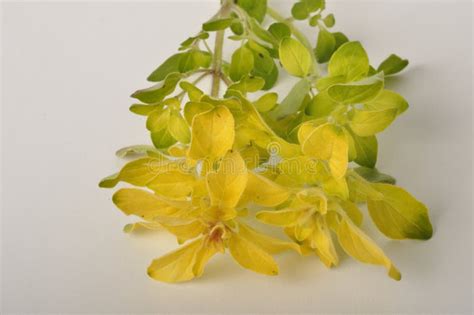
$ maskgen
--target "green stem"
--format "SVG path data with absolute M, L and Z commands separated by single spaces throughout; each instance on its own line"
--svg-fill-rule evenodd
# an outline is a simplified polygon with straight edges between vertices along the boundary
M 221 30 L 216 33 L 214 52 L 212 69 L 213 73 L 212 87 L 211 92 L 211 97 L 217 97 L 219 96 L 221 76 L 220 76 L 222 65 L 222 61 L 224 41 L 225 30 Z M 228 0 L 224 0 L 221 9 L 219 13 L 219 18 L 226 18 L 229 13 L 229 9 L 232 2 Z
M 286 19 L 282 16 L 275 10 L 269 7 L 267 9 L 267 14 L 276 21 L 286 24 L 290 29 L 294 35 L 307 49 L 312 59 L 313 63 L 313 73 L 315 76 L 319 76 L 320 72 L 318 64 L 312 47 L 308 39 L 299 29 L 295 27 L 291 20 Z

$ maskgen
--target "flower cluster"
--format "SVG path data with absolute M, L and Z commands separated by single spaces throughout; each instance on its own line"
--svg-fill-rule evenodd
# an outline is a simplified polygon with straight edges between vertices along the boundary
M 169 58 L 147 78 L 156 85 L 136 92 L 131 96 L 141 101 L 130 108 L 132 112 L 145 117 L 153 145 L 130 146 L 117 152 L 119 156 L 140 156 L 124 166 L 120 172 L 101 180 L 100 187 L 111 188 L 122 182 L 141 188 L 122 188 L 113 195 L 113 203 L 126 214 L 140 217 L 141 221 L 125 226 L 127 233 L 140 228 L 166 230 L 175 235 L 182 247 L 153 261 L 148 269 L 149 277 L 166 282 L 182 282 L 201 276 L 208 261 L 216 254 L 229 251 L 234 260 L 243 267 L 267 275 L 278 275 L 278 267 L 272 255 L 289 249 L 303 256 L 315 254 L 327 267 L 338 266 L 339 258 L 335 242 L 349 255 L 362 262 L 384 266 L 392 279 L 400 280 L 401 274 L 382 250 L 361 228 L 363 217 L 360 207 L 366 203 L 370 218 L 384 235 L 392 239 L 428 239 L 433 235 L 427 208 L 406 191 L 395 185 L 395 179 L 375 169 L 378 147 L 376 135 L 384 130 L 409 107 L 403 96 L 385 88 L 385 78 L 404 69 L 409 62 L 393 54 L 376 68 L 370 65 L 367 53 L 359 42 L 349 40 L 343 33 L 330 31 L 336 22 L 332 14 L 324 15 L 325 2 L 321 0 L 301 0 L 293 5 L 292 18 L 284 18 L 268 6 L 265 0 L 225 1 L 219 11 L 199 32 L 182 43 L 179 52 Z M 270 91 L 276 84 L 282 68 L 290 75 L 298 78 L 294 86 L 280 102 L 276 93 Z M 253 228 L 248 221 L 253 218 L 268 225 L 281 227 L 288 238 L 284 240 L 269 236 Z M 315 48 L 295 26 L 293 20 L 306 20 L 319 31 Z M 224 34 L 228 28 L 232 33 L 228 38 L 241 43 L 228 62 L 223 59 Z M 199 82 L 208 76 L 212 78 L 212 90 L 209 96 L 199 88 Z M 207 42 L 211 32 L 215 34 L 215 49 L 211 50 Z M 265 27 L 265 16 L 273 18 L 275 22 Z M 219 87 L 223 81 L 228 87 L 221 96 Z

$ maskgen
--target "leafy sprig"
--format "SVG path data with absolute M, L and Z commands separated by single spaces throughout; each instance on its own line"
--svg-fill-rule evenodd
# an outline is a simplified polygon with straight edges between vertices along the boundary
M 293 5 L 290 17 L 286 18 L 268 6 L 266 0 L 223 0 L 219 10 L 197 33 L 182 42 L 177 52 L 162 63 L 147 79 L 155 85 L 137 91 L 131 96 L 141 102 L 131 106 L 131 112 L 145 117 L 153 145 L 132 146 L 117 151 L 118 157 L 137 156 L 117 173 L 101 180 L 100 187 L 111 188 L 122 182 L 141 188 L 122 188 L 113 195 L 113 203 L 126 214 L 142 219 L 123 228 L 129 233 L 139 229 L 164 229 L 175 235 L 181 248 L 151 262 L 147 273 L 154 279 L 167 282 L 187 281 L 202 275 L 206 264 L 215 254 L 229 251 L 235 261 L 243 267 L 267 275 L 277 275 L 278 267 L 272 255 L 289 249 L 301 255 L 316 255 L 328 267 L 338 266 L 339 258 L 335 243 L 339 243 L 346 253 L 361 262 L 384 266 L 392 279 L 400 280 L 401 274 L 389 258 L 362 229 L 363 214 L 359 207 L 366 203 L 370 217 L 382 234 L 392 239 L 429 239 L 433 233 L 426 206 L 396 184 L 394 178 L 376 170 L 378 145 L 377 134 L 383 131 L 408 109 L 408 103 L 401 95 L 385 88 L 385 77 L 401 72 L 408 64 L 406 60 L 392 54 L 376 68 L 371 66 L 366 52 L 360 42 L 350 40 L 343 33 L 331 31 L 335 24 L 334 15 L 327 13 L 325 0 L 300 0 Z M 255 230 L 245 217 L 282 228 L 289 239 L 281 240 Z M 280 99 L 277 93 L 271 92 L 282 71 L 298 79 L 286 96 Z M 316 30 L 314 44 L 294 25 L 296 20 L 304 20 Z M 238 42 L 238 47 L 226 61 L 222 56 L 226 32 L 229 40 Z M 212 91 L 207 95 L 199 86 L 201 80 L 211 77 Z M 207 42 L 212 36 L 216 42 L 213 50 Z M 222 82 L 227 88 L 221 92 Z

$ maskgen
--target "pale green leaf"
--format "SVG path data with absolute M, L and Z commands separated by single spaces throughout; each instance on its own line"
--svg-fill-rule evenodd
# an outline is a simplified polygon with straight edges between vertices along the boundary
M 312 67 L 312 61 L 311 56 L 309 52 L 304 45 L 297 40 L 292 38 L 284 38 L 281 42 L 279 50 L 280 61 L 287 72 L 294 76 L 300 77 L 304 77 L 308 75 Z

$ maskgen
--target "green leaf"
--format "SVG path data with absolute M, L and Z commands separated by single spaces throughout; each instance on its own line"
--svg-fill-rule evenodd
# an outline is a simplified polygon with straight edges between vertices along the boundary
M 280 59 L 283 66 L 287 72 L 294 76 L 301 77 L 307 76 L 310 72 L 312 65 L 312 61 L 311 56 L 306 47 L 297 40 L 290 38 L 286 38 L 282 40 L 279 50 Z
M 179 69 L 180 73 L 185 73 L 196 70 L 200 68 L 209 68 L 211 64 L 212 58 L 211 54 L 207 52 L 195 49 L 193 49 L 184 54 L 180 60 Z
M 164 128 L 160 130 L 155 132 L 151 132 L 151 138 L 153 143 L 156 148 L 161 149 L 167 148 L 176 143 L 177 141 L 170 132 L 168 128 Z
M 152 154 L 150 155 L 157 154 L 162 154 L 152 146 L 148 145 L 133 145 L 135 146 L 131 146 L 125 147 L 117 151 L 116 154 L 117 157 L 122 158 L 132 156 L 141 155 Z
M 185 118 L 188 123 L 188 124 L 192 125 L 193 118 L 197 115 L 208 111 L 214 108 L 214 106 L 208 103 L 204 102 L 198 102 L 192 101 L 185 104 L 184 113 Z
M 349 41 L 349 40 L 346 35 L 341 32 L 335 32 L 334 34 L 333 32 L 334 39 L 335 37 L 336 43 L 335 50 L 336 50 L 345 43 Z
M 238 21 L 233 22 L 230 27 L 231 30 L 234 34 L 239 36 L 244 34 L 244 30 L 245 31 L 242 23 Z
M 335 24 L 335 18 L 333 14 L 330 14 L 326 16 L 323 20 L 324 24 L 328 27 L 330 28 L 334 26 Z
M 328 66 L 328 72 L 330 76 L 342 76 L 345 78 L 345 82 L 357 81 L 365 77 L 369 70 L 369 62 L 367 54 L 360 42 L 347 42 L 339 47 L 339 48 L 332 56 Z
M 170 57 L 161 65 L 148 76 L 147 80 L 153 82 L 159 82 L 165 79 L 170 73 L 179 72 L 179 67 L 180 61 L 182 57 L 185 53 L 180 53 L 173 55 Z
M 379 110 L 390 109 L 394 108 L 397 109 L 397 114 L 399 115 L 407 110 L 409 106 L 407 101 L 403 97 L 396 93 L 392 91 L 388 90 L 383 90 L 378 94 L 376 98 L 365 104 L 365 108 L 371 110 Z
M 99 187 L 102 188 L 112 188 L 116 186 L 120 180 L 120 173 L 116 173 L 106 177 L 99 182 Z
M 148 117 L 146 123 L 146 127 L 150 132 L 158 131 L 162 129 L 166 128 L 169 123 L 170 113 L 171 113 L 170 109 L 166 109 L 164 110 L 158 109 L 151 113 Z
M 238 82 L 231 85 L 228 89 L 236 90 L 241 92 L 245 95 L 247 93 L 257 92 L 263 88 L 265 84 L 265 80 L 259 77 L 253 77 L 245 76 L 242 80 Z
M 247 12 L 250 16 L 255 18 L 257 21 L 261 22 L 264 20 L 267 10 L 267 0 L 236 0 L 235 3 L 237 4 Z
M 168 126 L 169 132 L 172 136 L 175 139 L 181 143 L 186 144 L 190 142 L 190 139 L 191 135 L 189 127 L 185 120 L 178 111 L 173 111 L 170 116 Z
M 376 168 L 372 168 L 366 167 L 361 166 L 353 169 L 361 176 L 368 181 L 369 181 L 373 183 L 383 183 L 390 184 L 394 185 L 396 182 L 395 178 L 387 174 L 382 173 L 377 170 Z
M 266 42 L 271 44 L 276 47 L 278 46 L 278 43 L 274 38 L 271 33 L 263 28 L 256 19 L 252 18 L 250 20 L 249 18 L 250 26 L 250 31 L 256 36 L 262 40 Z
M 318 35 L 318 39 L 317 44 L 315 51 L 316 56 L 319 63 L 324 63 L 330 60 L 331 57 L 334 52 L 336 44 L 336 42 L 335 38 L 332 33 L 324 29 L 321 29 Z
M 407 59 L 403 59 L 398 56 L 394 54 L 392 54 L 380 64 L 377 70 L 377 72 L 383 71 L 386 76 L 394 75 L 395 74 L 400 72 L 405 68 L 408 66 L 409 62 Z
M 349 125 L 356 135 L 363 137 L 371 136 L 380 132 L 387 128 L 394 120 L 397 115 L 397 109 L 389 109 L 377 111 L 361 110 L 354 109 L 356 110 L 351 111 L 349 117 L 350 120 Z
M 179 49 L 180 51 L 185 50 L 194 45 L 200 40 L 206 39 L 209 38 L 209 33 L 202 31 L 197 36 L 191 37 L 190 37 L 181 43 Z
M 355 134 L 351 130 L 351 136 L 354 142 L 356 153 L 356 158 L 353 160 L 358 164 L 369 168 L 373 168 L 376 164 L 377 160 L 378 144 L 376 136 L 361 137 Z
M 250 73 L 254 67 L 254 57 L 252 51 L 245 46 L 242 46 L 233 53 L 230 66 L 229 74 L 231 78 L 234 82 L 240 81 L 242 78 Z
M 253 76 L 262 77 L 265 81 L 265 85 L 261 88 L 264 90 L 268 90 L 274 86 L 278 78 L 278 68 L 275 63 L 268 50 L 251 39 L 247 44 L 247 47 L 253 52 L 254 58 L 254 68 L 251 73 Z
M 373 76 L 360 81 L 348 83 L 340 84 L 336 84 L 332 86 L 328 89 L 328 93 L 331 98 L 338 102 L 345 104 L 355 104 L 367 102 L 374 99 L 380 92 L 384 86 L 384 78 L 382 72 Z
M 271 24 L 268 30 L 276 39 L 279 43 L 280 41 L 287 37 L 291 37 L 292 31 L 291 33 L 291 29 L 284 23 L 279 22 Z
M 294 4 L 291 10 L 291 13 L 293 17 L 297 20 L 304 20 L 308 18 L 310 14 L 310 13 L 306 7 L 305 3 L 303 2 L 298 2 Z
M 285 98 L 280 105 L 276 107 L 273 111 L 270 112 L 270 116 L 276 119 L 279 119 L 286 116 L 297 112 L 303 102 L 311 87 L 309 81 L 305 79 L 302 79 L 296 83 Z
M 276 93 L 267 93 L 262 96 L 256 101 L 254 103 L 255 106 L 258 111 L 262 113 L 270 111 L 272 109 L 276 106 L 278 98 L 278 94 Z
M 198 102 L 204 94 L 204 92 L 198 88 L 193 84 L 185 81 L 184 81 L 180 83 L 180 86 L 182 90 L 187 92 L 188 96 L 190 101 Z
M 223 30 L 227 28 L 234 22 L 234 18 L 225 18 L 223 19 L 218 19 L 207 22 L 202 25 L 203 30 L 208 32 L 215 31 Z
M 163 107 L 163 105 L 157 105 L 139 104 L 134 104 L 128 109 L 132 112 L 138 115 L 145 116 L 147 116 L 155 110 Z
M 336 102 L 329 96 L 327 91 L 323 91 L 325 92 L 318 93 L 311 101 L 308 105 L 306 109 L 306 113 L 311 116 L 315 118 L 320 118 L 328 116 L 336 107 L 339 104 Z
M 159 102 L 163 100 L 166 96 L 170 94 L 175 90 L 176 86 L 181 79 L 182 75 L 178 73 L 172 73 L 167 76 L 165 80 L 162 84 L 158 84 L 149 88 L 137 91 L 130 96 L 137 99 L 145 103 L 150 104 Z
M 301 1 L 294 4 L 291 11 L 294 18 L 298 20 L 303 20 L 309 17 L 310 14 L 320 9 L 324 9 L 325 5 L 325 1 L 323 0 L 301 0 Z
M 383 194 L 383 200 L 368 200 L 368 207 L 371 218 L 382 233 L 388 237 L 394 239 L 417 239 L 426 240 L 431 238 L 433 231 L 428 214 L 428 210 L 425 205 L 420 202 L 407 192 L 401 188 L 393 185 L 378 183 L 380 184 L 373 184 L 374 188 Z

